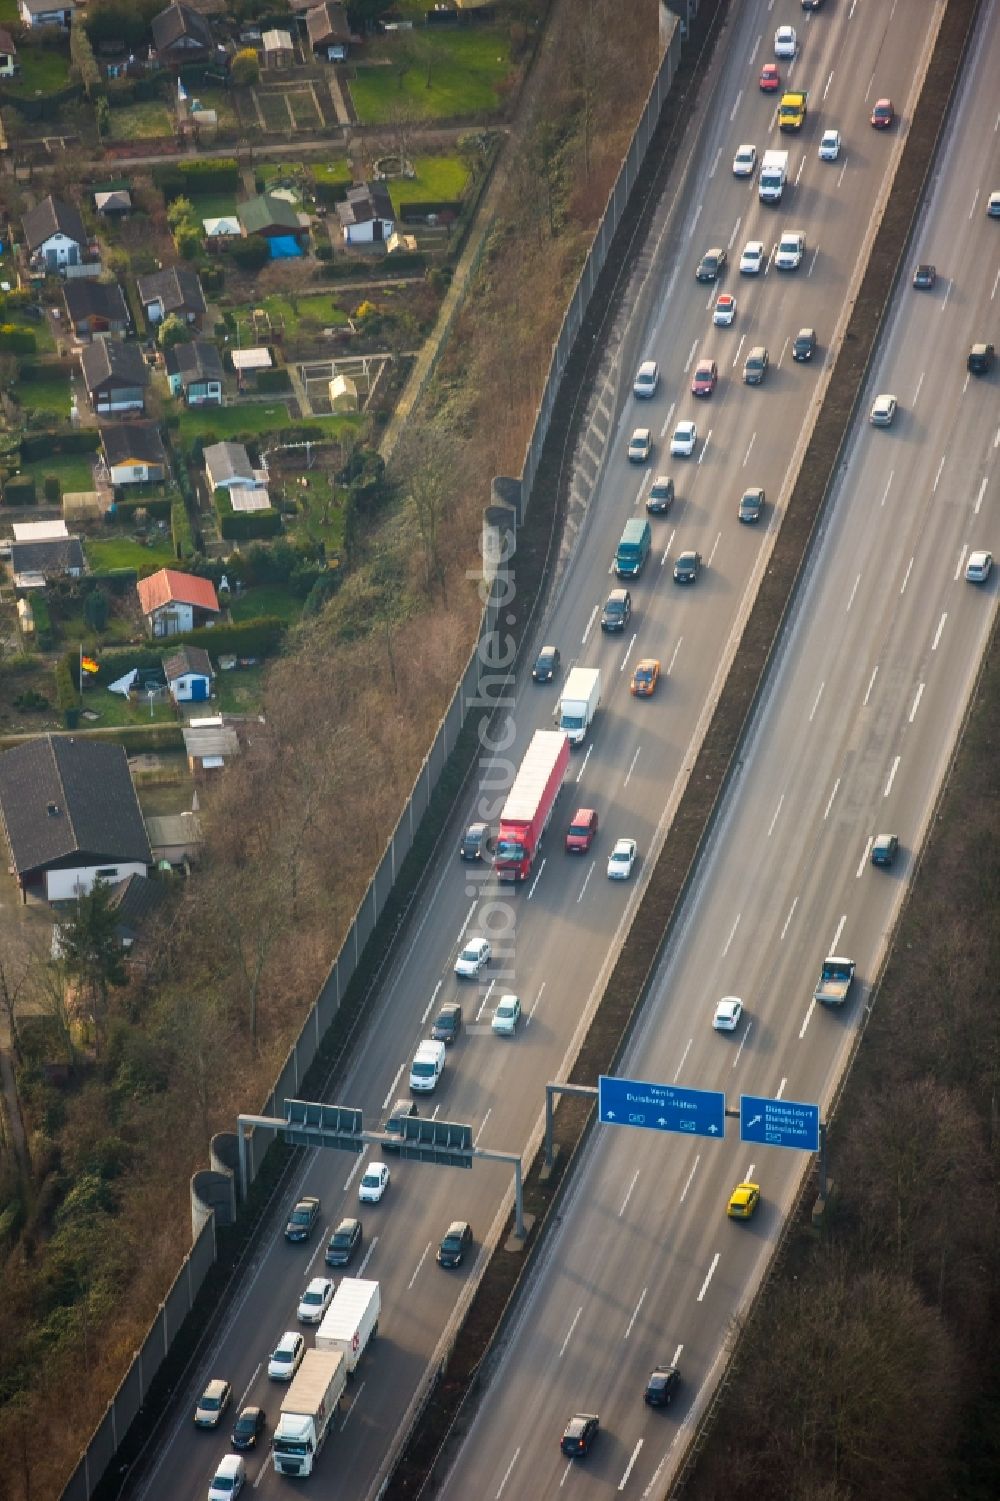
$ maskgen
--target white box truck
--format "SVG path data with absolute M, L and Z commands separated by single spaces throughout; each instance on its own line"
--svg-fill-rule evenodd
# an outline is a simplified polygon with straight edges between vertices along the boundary
M 770 204 L 780 202 L 787 177 L 789 152 L 781 150 L 766 150 L 763 156 L 758 182 L 759 199 Z
M 322 1350 L 318 1349 L 307 1350 L 281 1404 L 279 1418 L 273 1436 L 273 1459 L 276 1473 L 304 1477 L 311 1474 L 334 1418 L 340 1398 L 346 1386 L 348 1367 L 346 1358 L 340 1350 Z
M 574 746 L 582 743 L 598 709 L 601 699 L 601 669 L 576 667 L 571 670 L 566 679 L 555 714 L 559 727 Z
M 348 1376 L 353 1373 L 369 1341 L 376 1335 L 380 1310 L 380 1284 L 376 1281 L 344 1277 L 317 1331 L 315 1344 L 318 1350 L 341 1352 L 347 1363 L 346 1367 Z

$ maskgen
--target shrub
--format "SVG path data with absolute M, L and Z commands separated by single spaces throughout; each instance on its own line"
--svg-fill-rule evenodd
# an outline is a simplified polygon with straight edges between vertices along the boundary
M 233 249 L 232 254 L 234 260 L 241 269 L 250 272 L 260 270 L 270 260 L 270 251 L 266 239 L 259 237 L 240 241 Z M 32 341 L 35 336 L 31 335 Z
M 251 46 L 238 50 L 232 59 L 230 67 L 230 77 L 233 84 L 238 87 L 248 87 L 258 83 L 260 76 L 260 67 L 256 51 Z
M 36 504 L 36 490 L 34 477 L 30 475 L 17 475 L 7 480 L 4 486 L 3 495 L 4 504 L 12 506 L 22 506 Z
M 194 196 L 229 192 L 237 190 L 240 184 L 240 174 L 237 162 L 234 158 L 203 158 L 171 164 L 155 168 L 153 173 L 154 181 L 168 201 L 180 196 Z
M 54 634 L 50 610 L 47 601 L 41 591 L 37 591 L 31 602 L 32 614 L 34 622 L 36 643 L 40 651 L 50 651 L 54 644 Z
M 281 514 L 273 507 L 254 512 L 237 512 L 233 510 L 228 490 L 221 488 L 215 491 L 215 507 L 219 519 L 221 535 L 224 539 L 237 541 L 274 536 L 281 531 Z
M 49 700 L 41 693 L 34 689 L 26 689 L 16 696 L 13 701 L 15 707 L 23 712 L 43 711 L 49 708 Z
M 84 619 L 87 625 L 95 635 L 100 635 L 106 627 L 109 614 L 108 599 L 105 593 L 99 587 L 91 590 L 86 597 L 84 603 Z
M 321 241 L 317 243 L 315 251 L 316 257 L 319 261 L 328 261 L 332 260 L 333 254 L 333 246 L 327 241 Z
M 81 707 L 79 691 L 74 678 L 75 657 L 71 654 L 60 657 L 54 669 L 56 704 L 63 717 L 66 729 L 74 729 L 78 726 Z
M 287 369 L 283 367 L 278 367 L 258 371 L 256 384 L 259 392 L 274 393 L 281 393 L 288 392 L 291 388 L 291 378 Z
M 200 273 L 200 277 L 203 289 L 207 292 L 217 293 L 223 291 L 225 280 L 225 274 L 223 266 L 217 262 L 204 267 Z
M 96 428 L 89 428 L 39 431 L 23 438 L 20 447 L 21 462 L 26 462 L 49 457 L 55 454 L 76 454 L 96 451 L 100 445 L 100 430 Z
M 59 478 L 55 475 L 49 474 L 44 477 L 43 484 L 43 491 L 46 502 L 54 505 L 59 503 L 61 499 L 61 484 Z
M 0 324 L 0 351 L 16 354 L 34 354 L 37 350 L 37 340 L 33 331 L 9 324 Z

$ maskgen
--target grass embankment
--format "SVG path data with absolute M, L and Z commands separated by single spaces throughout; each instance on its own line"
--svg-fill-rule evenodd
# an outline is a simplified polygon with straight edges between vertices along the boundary
M 409 33 L 381 39 L 376 46 L 387 61 L 367 67 L 358 67 L 348 86 L 360 124 L 387 124 L 402 107 L 421 121 L 487 114 L 500 109 L 504 84 L 512 71 L 507 28 L 470 27 Z

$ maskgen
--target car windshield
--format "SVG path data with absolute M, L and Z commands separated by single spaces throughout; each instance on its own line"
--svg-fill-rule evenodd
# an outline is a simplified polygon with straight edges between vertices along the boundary
M 584 728 L 586 723 L 584 714 L 572 714 L 564 712 L 562 716 L 561 723 L 562 728 L 567 729 L 573 729 Z
M 621 614 L 623 609 L 621 602 L 617 601 L 609 601 L 605 608 L 605 613 L 610 617 L 615 617 Z
M 292 1353 L 290 1349 L 279 1349 L 274 1352 L 273 1360 L 277 1363 L 286 1363 L 291 1361 L 292 1357 Z
M 227 1475 L 217 1475 L 213 1482 L 213 1490 L 217 1493 L 224 1493 L 232 1491 L 235 1483 L 234 1478 Z
M 507 1003 L 501 1003 L 497 1009 L 497 1015 L 501 1018 L 506 1019 L 514 1016 L 516 1008 L 513 1004 Z
M 586 823 L 573 823 L 569 830 L 570 835 L 579 836 L 586 836 L 589 831 L 589 825 Z
M 254 1431 L 256 1424 L 256 1419 L 253 1415 L 243 1414 L 238 1420 L 234 1431 L 239 1435 L 243 1436 Z
M 434 1071 L 434 1065 L 426 1062 L 414 1062 L 411 1072 L 417 1077 L 429 1077 Z M 366 1183 L 378 1181 L 375 1177 L 366 1177 L 365 1181 Z
M 524 848 L 522 843 L 516 839 L 506 838 L 500 838 L 497 843 L 496 856 L 498 862 L 522 860 L 524 854 Z
M 311 1209 L 296 1209 L 292 1215 L 292 1223 L 297 1225 L 308 1224 L 311 1217 Z
M 364 1175 L 363 1181 L 363 1185 L 367 1187 L 376 1187 L 380 1180 L 380 1175 L 376 1172 L 369 1172 Z M 417 1065 L 414 1071 L 417 1071 L 421 1066 Z
M 324 1294 L 319 1291 L 307 1291 L 302 1300 L 304 1304 L 311 1305 L 317 1305 L 322 1302 Z
M 350 1247 L 353 1232 L 337 1230 L 332 1239 L 332 1246 L 338 1249 L 344 1249 Z
M 217 1395 L 205 1393 L 200 1404 L 203 1410 L 210 1411 L 214 1411 L 220 1409 L 221 1405 L 221 1397 Z
M 446 1252 L 454 1252 L 461 1249 L 462 1239 L 460 1235 L 453 1235 L 449 1234 L 444 1240 L 442 1244 L 442 1250 Z
M 463 961 L 474 962 L 479 958 L 479 950 L 474 946 L 470 946 L 462 951 L 461 958 Z

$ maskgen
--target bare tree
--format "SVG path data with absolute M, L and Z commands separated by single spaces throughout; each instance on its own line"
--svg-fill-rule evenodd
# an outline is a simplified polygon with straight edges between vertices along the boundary
M 585 178 L 590 181 L 592 168 L 592 149 L 598 109 L 604 86 L 604 72 L 607 67 L 607 28 L 597 17 L 594 0 L 583 0 L 583 4 L 577 7 L 574 24 L 570 34 L 569 68 L 577 103 L 577 117 L 582 134 Z

